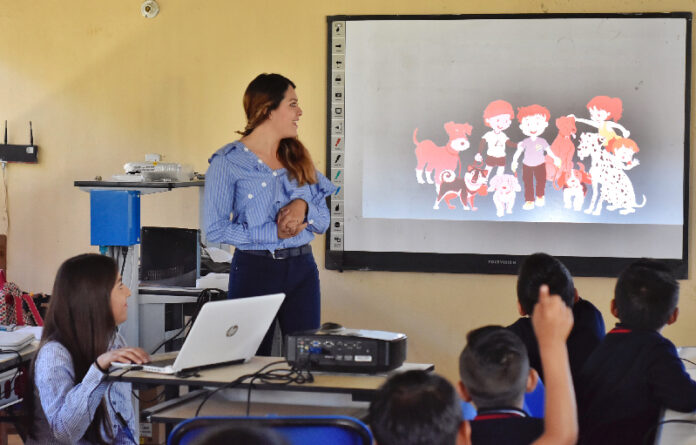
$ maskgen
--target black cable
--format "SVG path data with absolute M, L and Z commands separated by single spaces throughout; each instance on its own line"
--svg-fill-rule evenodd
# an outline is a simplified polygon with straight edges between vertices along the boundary
M 643 444 L 648 444 L 653 433 L 661 426 L 666 424 L 673 423 L 689 424 L 696 425 L 696 420 L 676 419 L 671 419 L 669 420 L 663 420 L 658 422 L 649 429 L 644 435 Z
M 20 373 L 20 369 L 22 362 L 22 357 L 18 350 L 1 350 L 0 348 L 0 354 L 9 353 L 13 353 L 17 355 L 17 362 L 15 372 L 13 376 L 10 381 L 10 387 L 14 389 L 15 383 L 16 385 L 16 380 Z
M 264 366 L 255 373 L 243 375 L 232 381 L 207 393 L 206 395 L 199 405 L 195 413 L 194 417 L 198 417 L 203 405 L 207 402 L 209 398 L 220 390 L 228 388 L 232 388 L 243 383 L 247 379 L 252 378 L 262 373 L 268 368 L 275 365 L 282 364 L 288 362 L 285 360 L 280 360 L 278 361 L 272 362 Z
M 224 294 L 224 291 L 214 288 L 206 288 L 201 291 L 197 297 L 196 304 L 193 315 L 176 334 L 160 343 L 150 354 L 153 355 L 161 348 L 168 343 L 178 338 L 187 328 L 193 324 L 204 304 L 210 301 L 213 301 L 213 293 Z
M 114 412 L 126 435 L 135 445 L 139 445 L 129 427 L 128 423 L 120 412 L 116 410 L 111 401 L 110 393 L 114 383 L 110 383 L 108 386 L 107 393 L 106 392 L 107 401 L 113 413 Z M 119 375 L 119 377 L 123 376 L 127 372 L 131 370 L 127 368 L 127 371 Z
M 691 364 L 696 365 L 696 363 L 688 359 L 681 357 L 680 356 L 681 360 L 682 360 Z
M 299 384 L 310 383 L 314 381 L 314 378 L 309 368 L 309 357 L 305 369 L 300 368 L 293 366 L 289 369 L 274 369 L 262 374 L 258 373 L 252 377 L 247 391 L 246 412 L 247 418 L 250 414 L 251 398 L 251 393 L 254 381 L 258 379 L 265 384 L 270 385 L 285 386 L 294 383 Z
M 121 271 L 120 273 L 122 278 L 125 267 L 126 261 L 128 253 L 128 247 L 126 246 L 122 246 L 121 251 L 122 256 L 123 254 L 123 261 L 121 267 Z

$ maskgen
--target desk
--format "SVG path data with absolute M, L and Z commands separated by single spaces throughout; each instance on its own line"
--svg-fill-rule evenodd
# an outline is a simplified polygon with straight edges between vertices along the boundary
M 665 410 L 661 421 L 682 420 L 690 421 L 695 423 L 672 423 L 662 424 L 657 431 L 655 444 L 664 445 L 696 445 L 696 416 L 696 412 L 687 413 L 683 413 L 671 410 Z M 679 356 L 692 362 L 696 363 L 696 347 L 680 347 L 678 350 Z M 696 365 L 685 361 L 685 366 L 692 379 L 696 381 Z
M 276 414 L 281 415 L 301 415 L 340 414 L 358 417 L 364 417 L 370 402 L 377 390 L 385 381 L 389 375 L 343 374 L 313 372 L 314 382 L 301 384 L 292 383 L 282 386 L 254 382 L 251 400 L 251 414 L 256 415 Z M 217 367 L 200 371 L 197 377 L 184 378 L 171 375 L 163 375 L 139 371 L 114 370 L 108 378 L 112 380 L 120 380 L 138 384 L 193 386 L 219 388 L 244 375 L 253 374 L 263 367 L 280 359 L 279 357 L 254 357 L 248 363 Z M 174 422 L 193 417 L 206 391 L 195 391 L 178 398 L 149 408 L 147 414 L 153 422 Z M 245 415 L 248 384 L 242 384 L 237 387 L 221 391 L 205 404 L 201 414 L 208 415 Z M 400 372 L 412 369 L 433 370 L 433 364 L 413 364 L 407 363 L 393 372 Z M 268 369 L 289 369 L 287 364 L 279 364 Z M 174 354 L 161 354 L 162 359 Z

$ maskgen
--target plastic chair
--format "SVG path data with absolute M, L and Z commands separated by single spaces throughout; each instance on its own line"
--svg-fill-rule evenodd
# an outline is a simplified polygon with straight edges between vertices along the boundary
M 543 382 L 539 378 L 536 388 L 531 392 L 525 394 L 523 409 L 532 417 L 540 418 L 544 418 L 545 408 L 544 401 L 545 403 L 545 388 Z M 475 418 L 477 413 L 475 407 L 471 404 L 463 400 L 461 401 L 463 420 L 472 420 Z
M 372 436 L 366 425 L 357 419 L 345 416 L 307 416 L 305 417 L 198 417 L 179 422 L 168 437 L 167 445 L 185 445 L 201 434 L 214 427 L 223 426 L 263 427 L 272 429 L 281 435 L 292 445 L 310 445 L 321 444 L 344 445 L 372 445 Z

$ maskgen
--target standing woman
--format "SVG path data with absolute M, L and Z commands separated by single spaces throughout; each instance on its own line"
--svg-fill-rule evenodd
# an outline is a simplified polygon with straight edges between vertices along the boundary
M 113 258 L 95 254 L 84 254 L 69 259 L 62 264 L 57 273 L 38 352 L 32 365 L 33 398 L 27 397 L 29 415 L 27 444 L 135 444 L 137 418 L 134 414 L 129 383 L 106 382 L 105 377 L 112 362 L 133 363 L 142 364 L 150 359 L 143 349 L 125 347 L 125 342 L 115 328 L 127 319 L 127 300 L 131 292 L 122 282 Z
M 279 74 L 261 74 L 250 83 L 245 92 L 243 103 L 248 122 L 241 139 L 226 145 L 212 155 L 206 176 L 205 191 L 205 228 L 208 241 L 230 244 L 236 247 L 230 270 L 228 298 L 240 298 L 280 292 L 284 292 L 286 296 L 278 314 L 282 334 L 318 328 L 320 319 L 320 293 L 318 271 L 309 243 L 314 237 L 313 233 L 324 233 L 328 227 L 330 214 L 325 199 L 336 189 L 329 180 L 316 170 L 307 148 L 297 139 L 298 123 L 302 111 L 299 105 L 294 83 Z M 273 329 L 269 329 L 258 351 L 259 355 L 270 355 Z

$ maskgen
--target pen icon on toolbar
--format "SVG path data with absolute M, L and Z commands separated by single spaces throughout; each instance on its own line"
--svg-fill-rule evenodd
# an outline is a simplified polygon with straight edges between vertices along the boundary
M 341 140 L 341 138 L 338 138 L 335 144 L 335 147 L 339 147 L 338 146 Z
M 334 162 L 335 164 L 338 163 L 339 160 L 341 156 L 341 154 L 339 154 Z
M 334 179 L 334 180 L 338 179 L 339 175 L 340 177 L 341 171 L 339 170 L 336 175 Z
M 334 194 L 336 196 L 338 195 L 341 189 L 341 187 L 339 186 Z

